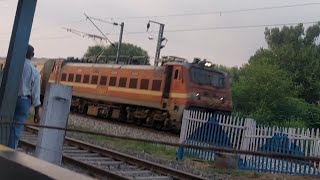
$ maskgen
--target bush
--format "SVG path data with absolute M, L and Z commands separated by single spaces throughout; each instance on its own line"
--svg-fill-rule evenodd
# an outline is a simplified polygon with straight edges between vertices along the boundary
M 297 118 L 299 119 L 290 119 L 278 122 L 276 125 L 276 126 L 290 128 L 308 128 L 308 127 L 307 123 L 303 121 L 304 120 Z

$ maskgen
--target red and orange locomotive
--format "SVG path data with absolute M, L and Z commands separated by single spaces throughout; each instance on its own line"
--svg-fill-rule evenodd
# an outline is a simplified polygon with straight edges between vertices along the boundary
M 166 129 L 174 129 L 179 130 L 181 126 L 181 122 L 184 109 L 194 109 L 199 110 L 230 113 L 232 109 L 232 102 L 228 76 L 210 67 L 210 63 L 203 61 L 197 61 L 190 63 L 183 59 L 175 57 L 167 57 L 162 59 L 162 66 L 138 65 L 101 64 L 74 62 L 69 62 L 62 60 L 50 60 L 45 63 L 41 71 L 42 79 L 42 94 L 44 94 L 46 83 L 57 83 L 73 86 L 72 110 L 91 115 L 106 118 L 111 118 Z

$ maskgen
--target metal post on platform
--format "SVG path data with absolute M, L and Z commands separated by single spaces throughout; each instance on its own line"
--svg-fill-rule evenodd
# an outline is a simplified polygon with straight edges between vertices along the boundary
M 43 111 L 41 115 L 41 120 L 40 125 L 53 127 L 66 128 L 67 124 L 68 116 L 70 109 L 72 93 L 72 87 L 58 84 L 48 84 L 46 88 L 45 94 Z M 39 158 L 46 161 L 59 165 L 61 164 L 62 155 L 62 151 L 65 135 L 65 131 L 52 129 L 47 129 L 43 128 L 39 130 L 36 149 L 35 155 Z
M 19 0 L 18 3 L 15 18 L 8 51 L 6 62 L 2 79 L 0 90 L 0 122 L 12 122 L 14 114 L 18 93 L 20 83 L 27 50 L 29 40 L 33 21 L 37 0 Z M 8 126 L 1 126 L 1 132 L 0 143 L 6 145 L 8 141 L 9 137 L 10 129 Z

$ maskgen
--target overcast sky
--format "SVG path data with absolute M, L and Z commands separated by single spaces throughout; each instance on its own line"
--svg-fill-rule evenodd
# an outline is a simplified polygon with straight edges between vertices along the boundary
M 145 49 L 151 57 L 155 57 L 156 39 L 159 26 L 151 25 L 151 34 L 144 33 L 149 20 L 158 21 L 165 24 L 165 30 L 164 35 L 168 40 L 166 47 L 161 51 L 161 55 L 172 55 L 187 58 L 190 62 L 195 57 L 206 58 L 220 64 L 231 66 L 239 66 L 247 62 L 249 58 L 258 48 L 266 46 L 264 38 L 264 27 L 225 29 L 215 29 L 198 31 L 176 32 L 169 32 L 176 30 L 237 26 L 258 25 L 278 24 L 302 22 L 319 21 L 320 13 L 320 4 L 316 5 L 243 12 L 223 13 L 232 10 L 246 9 L 297 4 L 308 3 L 320 3 L 320 1 L 312 0 L 223 0 L 38 0 L 30 41 L 35 48 L 35 57 L 46 57 L 50 58 L 61 57 L 65 58 L 71 56 L 82 57 L 88 46 L 101 44 L 100 41 L 82 37 L 66 31 L 63 27 L 76 29 L 85 32 L 100 35 L 91 23 L 85 19 L 84 12 L 88 15 L 113 21 L 125 23 L 123 42 L 133 43 Z M 18 0 L 0 0 L 0 56 L 6 56 L 17 4 Z M 118 41 L 119 27 L 104 23 L 96 22 L 103 32 L 114 42 Z M 178 14 L 206 13 L 208 12 L 223 12 L 219 14 L 211 14 L 192 16 L 180 16 L 158 17 L 167 15 Z M 153 36 L 155 40 L 149 40 L 148 36 Z M 147 18 L 129 18 L 132 17 L 143 17 L 148 16 Z M 132 34 L 128 32 L 143 32 Z

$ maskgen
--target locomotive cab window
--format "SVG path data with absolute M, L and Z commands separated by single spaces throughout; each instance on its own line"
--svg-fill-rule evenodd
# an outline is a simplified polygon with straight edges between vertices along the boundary
M 177 79 L 175 80 L 179 79 L 179 71 L 180 70 L 176 69 L 174 75 L 174 79 Z
M 153 80 L 152 86 L 152 90 L 159 91 L 160 91 L 161 87 L 161 82 L 163 81 L 159 80 Z
M 137 80 L 135 77 L 134 79 L 130 79 L 129 86 L 129 88 L 133 88 L 133 89 L 137 88 Z
M 75 80 L 75 82 L 81 82 L 81 75 L 79 74 L 77 74 Z
M 224 81 L 224 74 L 211 70 L 211 71 L 198 68 L 191 68 L 191 78 L 193 82 L 201 85 L 205 85 L 219 88 L 223 88 L 225 86 Z
M 74 74 L 69 74 L 68 79 L 69 82 L 73 82 L 74 78 Z
M 147 79 L 141 79 L 140 88 L 141 89 L 147 90 L 149 86 L 149 80 Z
M 84 83 L 89 83 L 89 75 L 84 75 L 83 82 Z
M 97 84 L 98 80 L 98 76 L 97 75 L 93 75 L 91 80 L 91 84 Z
M 101 76 L 100 81 L 100 85 L 107 85 L 107 76 Z
M 68 74 L 64 73 L 61 75 L 61 81 L 66 81 L 66 77 L 67 75 Z
M 119 87 L 126 87 L 127 78 L 125 78 L 121 77 L 119 81 Z
M 110 77 L 109 84 L 109 86 L 116 86 L 117 77 Z

